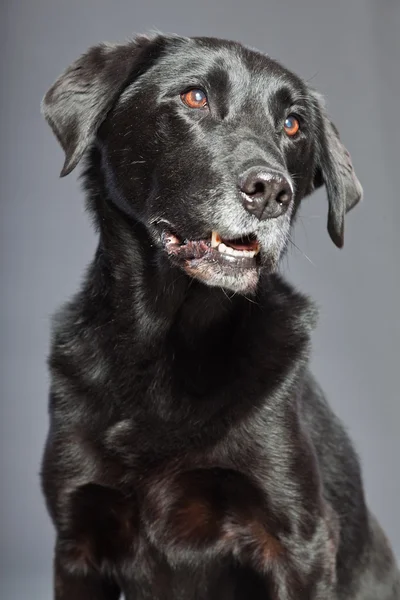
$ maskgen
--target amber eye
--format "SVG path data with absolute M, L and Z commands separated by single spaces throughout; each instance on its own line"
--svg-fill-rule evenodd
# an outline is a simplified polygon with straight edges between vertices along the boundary
M 197 109 L 201 109 L 207 107 L 207 97 L 205 93 L 200 89 L 191 89 L 181 94 L 181 98 L 184 103 L 190 108 Z
M 300 124 L 298 119 L 293 115 L 289 115 L 286 119 L 284 123 L 284 129 L 287 135 L 292 137 L 296 135 L 300 128 Z

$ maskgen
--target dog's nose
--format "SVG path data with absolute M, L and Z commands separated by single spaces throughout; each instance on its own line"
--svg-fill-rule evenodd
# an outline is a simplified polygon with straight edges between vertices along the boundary
M 285 213 L 292 199 L 292 189 L 287 179 L 279 172 L 260 167 L 253 167 L 241 175 L 239 179 L 239 187 L 242 193 L 242 202 L 246 210 L 255 216 L 260 220 L 275 218 Z

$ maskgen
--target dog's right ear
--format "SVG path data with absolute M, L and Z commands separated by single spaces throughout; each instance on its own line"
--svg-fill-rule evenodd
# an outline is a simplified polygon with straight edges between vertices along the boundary
M 94 139 L 98 129 L 126 86 L 151 66 L 158 57 L 165 44 L 165 38 L 161 36 L 153 37 L 139 36 L 133 41 L 123 44 L 101 44 L 91 48 L 70 66 L 66 70 L 56 81 L 46 94 L 42 102 L 42 111 L 65 152 L 65 162 L 60 176 L 66 176 L 75 168 L 88 146 Z

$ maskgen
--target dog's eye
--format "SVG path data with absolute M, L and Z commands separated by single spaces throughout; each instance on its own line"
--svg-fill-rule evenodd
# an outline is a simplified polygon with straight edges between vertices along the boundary
M 197 109 L 201 109 L 207 107 L 207 97 L 203 90 L 194 88 L 196 89 L 191 89 L 181 94 L 181 98 L 184 104 L 190 108 Z
M 300 128 L 300 124 L 298 119 L 293 115 L 289 115 L 286 119 L 284 123 L 284 129 L 287 135 L 292 137 L 296 135 Z

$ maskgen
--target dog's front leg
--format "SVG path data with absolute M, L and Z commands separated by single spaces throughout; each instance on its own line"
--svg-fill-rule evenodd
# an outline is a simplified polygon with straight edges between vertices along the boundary
M 54 600 L 118 600 L 121 594 L 118 577 L 119 569 L 124 560 L 133 560 L 135 541 L 137 534 L 135 499 L 126 496 L 117 490 L 93 483 L 75 487 L 72 491 L 57 494 L 58 503 L 52 502 L 58 510 L 53 510 L 57 532 L 54 565 Z
M 273 431 L 255 457 L 252 469 L 258 485 L 263 491 L 265 511 L 268 529 L 280 543 L 280 550 L 275 559 L 259 565 L 271 580 L 273 596 L 279 599 L 336 600 L 336 560 L 340 535 L 340 525 L 338 516 L 325 498 L 318 462 L 313 445 L 302 425 L 295 407 L 286 407 L 279 416 L 275 412 L 266 419 L 273 420 L 266 425 L 266 431 Z
M 72 572 L 64 566 L 62 558 L 57 550 L 54 565 L 54 600 L 118 600 L 120 597 L 120 590 L 116 583 L 113 582 L 105 577 L 101 577 L 95 570 L 84 572 Z
M 312 535 L 306 535 L 300 530 L 301 526 L 297 522 L 290 534 L 286 532 L 279 535 L 283 549 L 280 558 L 262 567 L 266 577 L 270 579 L 273 597 L 282 600 L 336 600 L 336 559 L 338 539 L 338 533 L 337 522 L 328 506 L 325 507 L 314 521 Z

